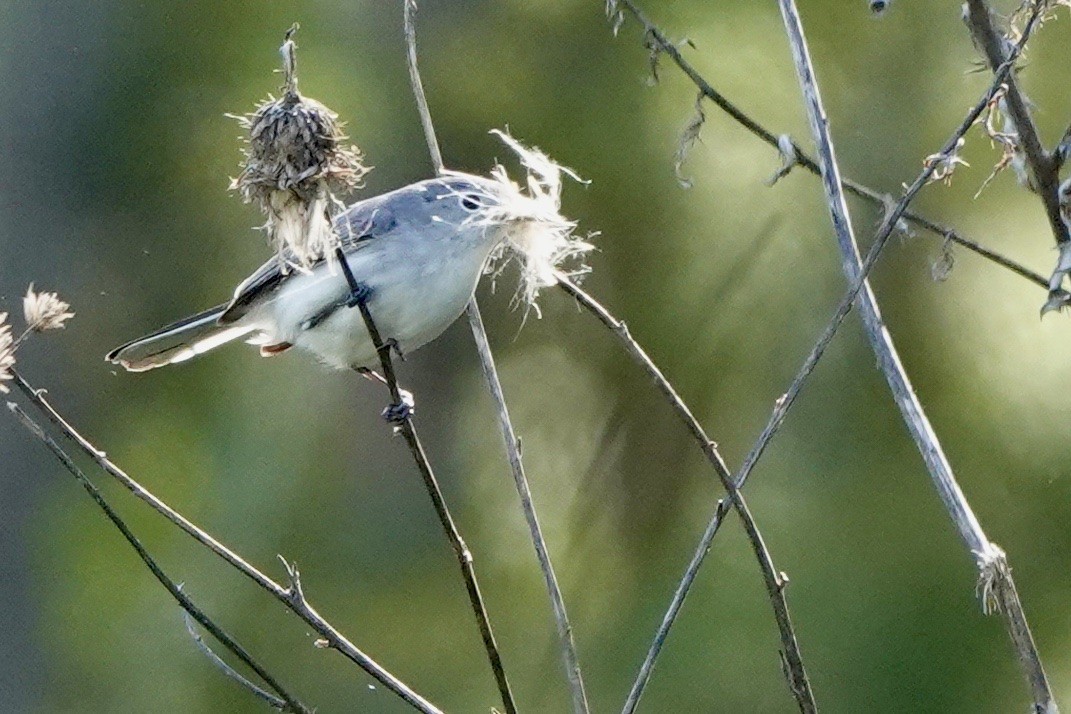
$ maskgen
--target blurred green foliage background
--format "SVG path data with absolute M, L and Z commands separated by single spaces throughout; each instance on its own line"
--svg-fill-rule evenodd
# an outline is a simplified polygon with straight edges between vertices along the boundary
M 142 375 L 119 374 L 100 359 L 113 345 L 220 300 L 268 254 L 253 211 L 225 190 L 239 159 L 236 123 L 224 114 L 245 112 L 279 86 L 277 46 L 297 20 L 301 89 L 337 110 L 374 167 L 363 196 L 427 177 L 431 171 L 405 72 L 400 1 L 102 2 L 4 2 L 1 7 L 0 308 L 16 312 L 27 283 L 61 291 L 79 314 L 66 331 L 31 341 L 19 354 L 21 370 L 121 465 L 194 520 L 280 579 L 279 553 L 300 564 L 310 600 L 361 647 L 448 712 L 487 712 L 497 699 L 455 564 L 406 450 L 377 416 L 387 397 L 377 386 L 293 356 L 266 361 L 236 346 L 181 366 Z M 419 24 L 422 69 L 448 166 L 481 173 L 509 154 L 487 131 L 504 126 L 592 181 L 567 187 L 564 209 L 586 231 L 600 231 L 587 287 L 630 325 L 735 465 L 744 455 L 845 288 L 818 180 L 799 171 L 768 189 L 778 156 L 708 104 L 702 139 L 683 168 L 695 187 L 683 191 L 673 174 L 673 150 L 693 111 L 695 88 L 665 59 L 652 86 L 641 28 L 630 20 L 614 38 L 599 0 L 423 1 Z M 1028 696 L 1000 619 L 981 615 L 972 560 L 948 521 L 852 315 L 748 486 L 750 502 L 778 566 L 790 574 L 789 600 L 819 704 L 828 712 L 1019 712 Z M 541 320 L 510 310 L 511 275 L 479 293 L 574 626 L 595 712 L 618 709 L 720 490 L 694 444 L 611 336 L 557 290 L 543 294 Z M 1071 708 L 1070 333 L 1066 315 L 1037 320 L 1043 290 L 960 249 L 948 281 L 930 279 L 940 242 L 921 234 L 891 243 L 873 278 L 888 324 L 960 479 L 990 537 L 1006 549 L 1058 698 Z M 8 417 L 0 422 L 0 709 L 16 712 L 251 712 L 264 710 L 195 651 L 174 605 L 69 476 Z M 845 174 L 894 194 L 943 142 L 990 80 L 979 72 L 956 2 L 900 2 L 878 21 L 863 0 L 804 0 L 802 10 Z M 523 711 L 562 712 L 568 705 L 548 606 L 464 321 L 401 366 L 402 379 L 417 395 L 419 425 L 475 562 Z M 780 671 L 775 629 L 753 558 L 734 518 L 717 540 L 641 706 L 647 712 L 794 710 Z M 308 627 L 101 476 L 97 478 L 176 580 L 318 711 L 406 712 L 408 708 L 334 653 L 314 649 Z M 771 129 L 811 146 L 775 2 L 647 0 L 648 10 L 711 82 Z M 971 199 L 999 155 L 976 130 L 952 186 L 929 186 L 916 206 L 1046 274 L 1056 257 L 1040 204 L 1004 174 L 977 200 Z M 1033 41 L 1023 79 L 1050 145 L 1071 119 L 1071 19 L 1065 9 Z M 865 240 L 879 216 L 873 208 L 853 203 L 857 231 Z

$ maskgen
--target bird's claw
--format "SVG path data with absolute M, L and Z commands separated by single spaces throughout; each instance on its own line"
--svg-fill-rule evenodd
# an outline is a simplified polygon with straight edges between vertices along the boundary
M 352 287 L 346 301 L 346 306 L 351 308 L 367 302 L 372 294 L 372 289 L 364 283 L 355 283 Z
M 385 420 L 394 425 L 400 425 L 410 419 L 415 409 L 415 404 L 413 394 L 407 391 L 399 389 L 400 399 L 398 403 L 388 405 L 383 411 L 382 415 Z
M 398 342 L 395 338 L 388 338 L 384 344 L 384 346 L 389 352 L 392 351 L 396 354 L 401 361 L 406 362 L 406 355 L 402 350 Z

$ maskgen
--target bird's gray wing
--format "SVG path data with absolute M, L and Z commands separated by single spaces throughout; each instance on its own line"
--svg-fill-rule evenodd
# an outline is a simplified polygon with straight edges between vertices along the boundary
M 343 250 L 348 254 L 361 249 L 372 242 L 388 236 L 397 226 L 397 220 L 388 194 L 358 202 L 336 218 L 335 225 L 342 239 Z M 295 271 L 286 265 L 296 261 L 292 253 L 286 251 L 282 255 L 269 260 L 241 283 L 236 290 L 233 298 L 219 318 L 219 324 L 232 323 L 246 314 L 253 306 L 274 293 Z M 322 259 L 309 267 L 314 267 L 322 263 Z

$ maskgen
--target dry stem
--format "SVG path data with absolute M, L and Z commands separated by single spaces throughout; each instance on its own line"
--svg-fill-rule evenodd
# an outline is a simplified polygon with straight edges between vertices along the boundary
M 71 440 L 105 472 L 181 530 L 214 553 L 285 605 L 316 631 L 327 643 L 328 647 L 339 652 L 413 707 L 425 714 L 441 714 L 440 710 L 425 699 L 355 646 L 313 608 L 304 596 L 296 568 L 288 567 L 291 577 L 290 587 L 284 587 L 267 576 L 160 499 L 127 474 L 69 424 L 43 396 L 43 391 L 34 388 L 16 373 L 15 385 L 67 438 Z
M 1069 241 L 1068 227 L 1062 219 L 1058 194 L 1060 161 L 1044 147 L 1014 72 L 1007 74 L 1004 84 L 1007 88 L 1005 98 L 1009 113 L 1014 122 L 1033 182 L 1033 187 L 1038 193 L 1044 206 L 1056 243 L 1061 246 Z M 972 38 L 982 51 L 990 68 L 995 72 L 1009 61 L 1004 48 L 1004 40 L 994 27 L 992 13 L 985 0 L 966 0 L 967 22 Z M 1034 0 L 1033 18 L 1037 17 L 1048 4 L 1048 0 Z
M 779 137 L 746 113 L 711 85 L 682 54 L 680 48 L 668 39 L 663 31 L 646 17 L 633 0 L 615 0 L 618 5 L 625 8 L 643 26 L 645 41 L 654 42 L 660 51 L 665 52 L 706 98 L 710 100 L 751 133 L 772 147 L 779 148 Z M 905 211 L 903 215 L 904 220 L 947 241 L 951 241 L 1002 267 L 1006 268 L 1042 287 L 1048 288 L 1049 280 L 1019 263 L 984 246 L 953 228 L 931 220 L 913 211 Z M 889 195 L 849 179 L 841 177 L 842 186 L 844 190 L 877 206 L 886 206 L 890 201 Z M 821 172 L 818 163 L 797 144 L 791 142 L 797 164 L 814 175 L 819 176 Z M 1067 132 L 1071 136 L 1071 126 Z
M 249 652 L 203 612 L 159 566 L 124 521 L 106 500 L 100 491 L 62 448 L 46 433 L 44 429 L 16 404 L 8 402 L 8 408 L 29 432 L 41 441 L 61 463 L 79 482 L 140 558 L 153 575 L 187 614 L 203 626 L 218 641 L 249 667 L 278 694 L 276 707 L 302 714 L 311 714 L 311 710 L 286 690 Z M 243 679 L 246 683 L 263 696 L 272 696 Z M 22 378 L 16 374 L 17 381 Z
M 516 707 L 476 576 L 472 556 L 453 519 L 413 423 L 411 411 L 407 409 L 401 418 L 394 422 L 398 431 L 403 435 L 424 482 L 434 507 L 460 566 L 466 589 L 489 661 L 507 714 L 516 714 Z M 365 300 L 361 299 L 356 304 L 379 356 L 384 378 L 394 405 L 402 406 L 403 396 L 398 384 L 391 355 L 392 344 L 385 341 L 379 332 Z M 356 295 L 360 289 L 351 272 L 341 249 L 337 248 L 336 253 L 345 278 L 352 292 Z
M 779 429 L 807 379 L 813 371 L 847 315 L 898 222 L 913 199 L 934 173 L 937 164 L 929 162 L 896 204 L 886 214 L 869 251 L 859 276 L 846 291 L 832 317 L 801 367 L 786 393 L 778 399 L 768 422 L 749 452 L 734 479 L 737 489 L 743 488 L 752 470 Z M 630 694 L 629 701 L 634 709 L 653 671 L 654 665 L 716 535 L 730 507 L 729 501 L 722 499 L 718 504 L 695 550 L 689 565 L 681 579 L 653 640 Z M 947 155 L 954 150 L 959 140 L 976 121 L 1000 86 L 1003 76 L 1012 66 L 1014 56 L 998 74 L 992 85 L 968 114 L 937 155 Z M 1016 51 L 1015 56 L 1025 43 L 1028 31 Z M 627 704 L 625 712 L 632 711 Z
M 1049 714 L 1055 710 L 1055 704 L 1002 551 L 987 538 L 954 477 L 951 467 L 913 389 L 882 319 L 874 294 L 864 279 L 859 301 L 865 330 L 907 425 L 921 453 L 943 502 L 959 531 L 978 563 L 983 579 L 992 574 L 988 581 L 1003 606 L 1010 631 L 1025 673 L 1031 685 L 1035 710 Z M 800 82 L 807 114 L 818 151 L 830 214 L 841 251 L 844 271 L 850 283 L 859 280 L 862 275 L 859 255 L 842 188 L 833 145 L 798 13 L 794 0 L 778 0 Z
M 563 597 L 540 525 L 524 469 L 518 440 L 513 427 L 477 301 L 474 296 L 468 303 L 466 310 L 483 373 L 496 408 L 508 461 L 544 580 L 556 625 L 563 660 L 572 698 L 574 714 L 587 714 L 589 707 L 571 626 Z M 441 174 L 446 170 L 418 68 L 415 25 L 416 0 L 404 0 L 404 23 L 409 74 L 428 148 L 436 173 Z
M 788 581 L 782 572 L 777 570 L 744 498 L 735 487 L 732 477 L 714 442 L 707 435 L 687 405 L 647 353 L 631 336 L 626 325 L 611 314 L 602 305 L 563 274 L 557 273 L 560 286 L 605 325 L 621 342 L 630 355 L 647 373 L 690 432 L 711 464 L 728 495 L 729 501 L 740 517 L 749 541 L 758 561 L 780 634 L 786 677 L 801 712 L 816 712 L 817 708 L 799 649 L 784 593 Z M 632 712 L 639 698 L 638 693 L 632 704 L 626 704 L 625 712 Z

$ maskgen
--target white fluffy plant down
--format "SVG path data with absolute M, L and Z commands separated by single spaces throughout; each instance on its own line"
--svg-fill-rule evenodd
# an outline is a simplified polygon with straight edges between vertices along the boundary
M 497 164 L 491 171 L 491 184 L 494 188 L 470 218 L 471 222 L 502 232 L 503 240 L 489 260 L 487 272 L 497 275 L 508 262 L 516 262 L 520 272 L 520 283 L 514 300 L 541 315 L 536 300 L 541 289 L 558 284 L 558 273 L 573 277 L 590 271 L 582 259 L 595 246 L 574 234 L 577 224 L 561 214 L 562 177 L 566 176 L 583 183 L 574 172 L 556 163 L 538 149 L 524 146 L 505 131 L 492 130 L 517 156 L 526 173 L 524 186 L 519 185 L 510 178 L 504 166 Z M 448 175 L 466 177 L 465 173 L 449 171 Z M 488 182 L 484 179 L 474 184 L 484 187 Z

